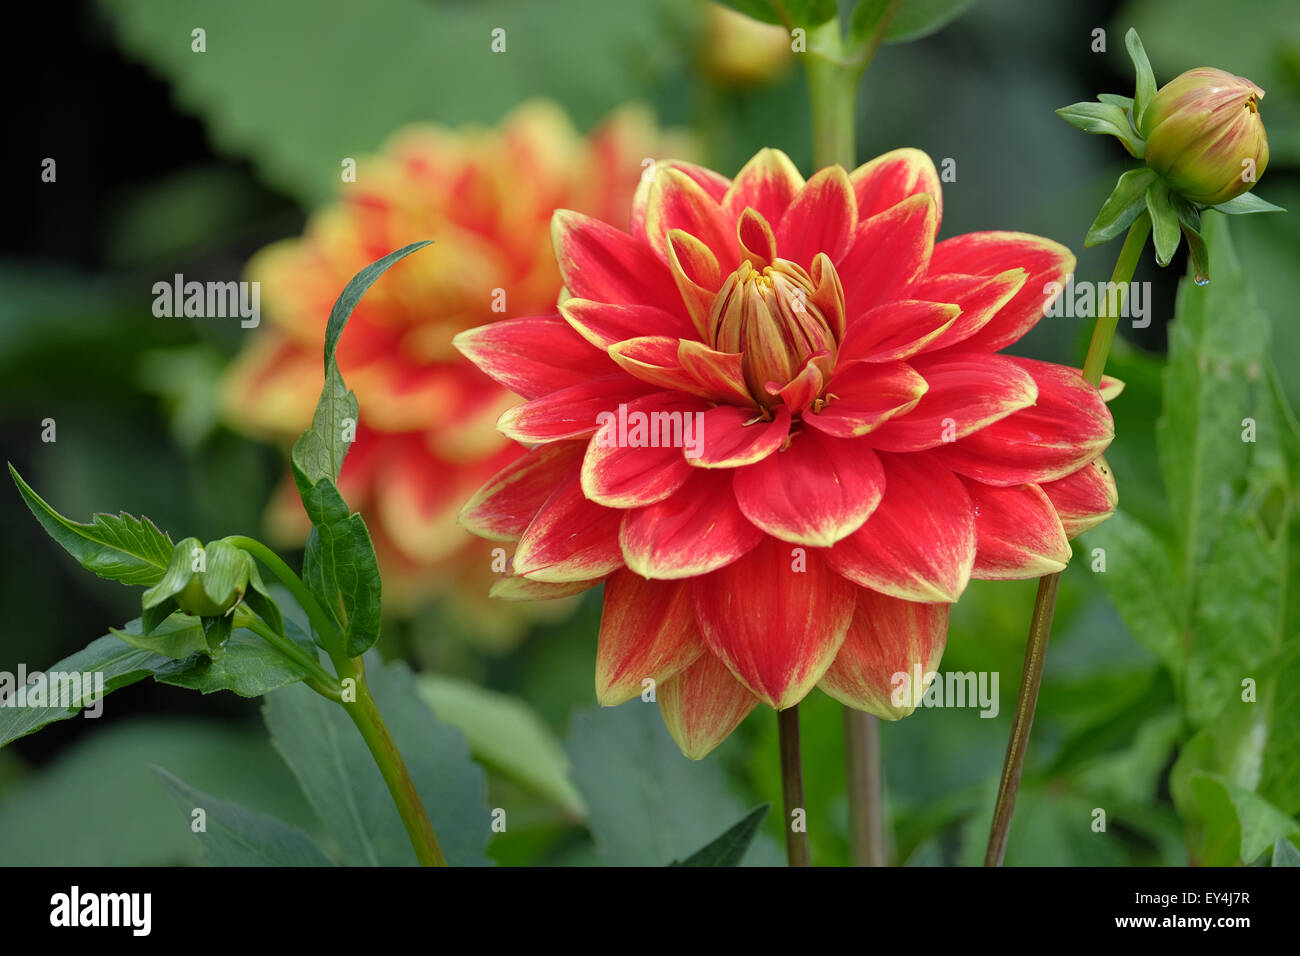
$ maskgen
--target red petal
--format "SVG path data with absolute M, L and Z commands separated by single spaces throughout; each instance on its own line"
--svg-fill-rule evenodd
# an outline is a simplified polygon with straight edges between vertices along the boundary
M 952 470 L 985 483 L 1001 486 L 1052 481 L 1072 473 L 1102 454 L 1113 438 L 1113 420 L 1097 389 L 1085 381 L 1078 370 L 1059 365 L 1019 358 L 1006 357 L 1033 376 L 1038 388 L 1037 405 L 1019 411 L 935 452 Z
M 699 469 L 681 489 L 665 501 L 625 513 L 619 538 L 627 567 L 644 577 L 658 579 L 674 579 L 706 574 L 734 561 L 757 545 L 763 535 L 740 511 L 731 488 L 731 472 Z
M 804 411 L 802 419 L 805 423 L 827 434 L 842 438 L 853 438 L 865 435 L 892 418 L 906 414 L 914 408 L 928 389 L 925 379 L 905 363 L 870 364 L 865 362 L 855 362 L 838 369 L 825 391 L 826 404 L 820 412 Z
M 853 612 L 856 588 L 828 569 L 818 551 L 808 551 L 766 536 L 757 547 L 735 563 L 692 582 L 697 618 L 706 643 L 728 667 L 761 701 L 780 710 L 798 703 L 825 673 L 842 643 Z
M 859 218 L 864 219 L 886 211 L 905 199 L 920 193 L 927 193 L 933 198 L 936 209 L 936 225 L 942 212 L 942 196 L 939 178 L 930 157 L 919 149 L 901 148 L 884 154 L 860 166 L 849 175 L 855 193 Z
M 948 239 L 935 245 L 929 269 L 932 274 L 957 273 L 971 275 L 995 275 L 1017 267 L 1027 269 L 1029 276 L 1021 290 L 980 330 L 967 339 L 963 349 L 996 351 L 1018 340 L 1036 324 L 1051 301 L 1059 295 L 1067 275 L 1074 271 L 1076 259 L 1066 247 L 1045 238 L 1022 233 L 989 231 L 965 234 Z M 1058 285 L 1054 294 L 1045 288 L 1050 282 Z
M 680 300 L 665 264 L 658 259 L 644 241 L 629 235 L 601 221 L 567 210 L 556 210 L 552 220 L 552 239 L 557 262 L 569 293 L 575 297 L 613 303 L 651 305 L 671 312 L 681 310 Z
M 633 508 L 662 501 L 683 485 L 693 472 L 684 455 L 684 450 L 700 447 L 700 421 L 708 405 L 675 392 L 661 392 L 633 400 L 620 408 L 602 413 L 603 424 L 589 442 L 581 470 L 582 489 L 589 499 L 610 508 Z
M 459 523 L 478 536 L 495 540 L 515 541 L 519 538 L 557 485 L 578 472 L 582 458 L 585 443 L 573 441 L 539 446 L 505 467 L 479 489 L 460 512 Z
M 925 273 L 929 264 L 938 222 L 937 207 L 929 193 L 920 193 L 858 223 L 853 247 L 836 266 L 843 283 L 846 302 L 853 303 L 854 312 L 861 312 L 901 298 L 914 298 L 918 296 L 904 293 L 908 286 Z
M 650 582 L 626 569 L 612 574 L 606 582 L 598 642 L 595 674 L 596 696 L 602 706 L 614 706 L 642 694 L 642 680 L 651 679 L 657 684 L 669 679 L 703 655 L 710 656 L 698 632 L 690 588 L 686 582 Z
M 764 147 L 749 161 L 735 178 L 722 201 L 723 210 L 728 219 L 737 220 L 746 208 L 753 208 L 769 223 L 779 223 L 786 210 L 804 184 L 804 180 L 793 163 L 783 151 Z
M 715 351 L 702 343 L 683 338 L 678 345 L 678 361 L 700 387 L 697 393 L 705 395 L 719 402 L 748 406 L 755 405 L 744 378 L 741 354 Z
M 955 603 L 967 585 L 976 555 L 976 534 L 973 507 L 961 482 L 929 453 L 902 455 L 880 455 L 886 479 L 885 495 L 870 518 L 857 532 L 834 546 L 826 555 L 827 563 L 850 581 L 906 601 Z
M 759 703 L 758 699 L 736 679 L 723 663 L 711 653 L 706 652 L 692 664 L 658 687 L 656 695 L 665 724 L 685 756 L 695 760 L 703 758 L 727 737 Z
M 954 324 L 961 313 L 961 306 L 944 302 L 901 300 L 876 307 L 850 322 L 836 360 L 840 366 L 852 361 L 887 362 L 908 358 L 923 350 Z
M 1116 510 L 1118 498 L 1113 474 L 1103 458 L 1098 458 L 1083 468 L 1063 478 L 1040 486 L 1053 505 L 1069 538 L 1073 538 L 1106 520 Z
M 919 355 L 910 362 L 930 387 L 912 410 L 883 424 L 871 434 L 872 446 L 894 452 L 917 452 L 953 442 L 1033 404 L 1038 394 L 1034 378 L 1009 357 L 979 353 L 944 353 L 938 356 Z
M 786 449 L 735 472 L 734 491 L 741 511 L 757 526 L 783 541 L 825 548 L 855 532 L 875 509 L 884 490 L 883 473 L 876 455 L 862 442 L 831 437 L 811 429 L 794 436 Z
M 794 412 L 801 411 L 809 406 L 823 392 L 824 378 L 816 362 L 828 355 L 829 351 L 821 351 L 808 358 L 803 368 L 790 382 L 784 384 L 768 381 L 764 387 L 769 395 L 780 397 L 787 408 Z
M 625 374 L 617 374 L 560 390 L 507 410 L 498 421 L 498 428 L 508 437 L 525 444 L 541 443 L 571 438 L 583 438 L 594 434 L 598 426 L 597 415 L 655 390 L 654 386 Z
M 602 577 L 624 566 L 618 542 L 619 512 L 605 508 L 585 499 L 578 476 L 575 474 L 554 490 L 527 528 L 519 542 L 513 561 L 513 572 L 544 582 L 568 582 Z
M 690 319 L 684 315 L 665 311 L 652 306 L 612 304 L 571 297 L 559 306 L 560 313 L 572 328 L 595 346 L 604 349 L 618 342 L 645 336 L 661 336 L 675 339 L 696 334 Z
M 886 720 L 897 720 L 910 714 L 918 705 L 928 684 L 926 676 L 937 671 L 946 643 L 950 605 L 945 603 L 923 604 L 893 598 L 864 588 L 858 591 L 856 608 L 845 641 L 819 685 L 829 695 L 847 706 L 866 711 Z
M 489 596 L 495 599 L 513 601 L 530 601 L 558 599 L 576 595 L 601 583 L 602 579 L 580 580 L 555 583 L 536 581 L 514 574 L 501 576 L 490 588 Z
M 956 321 L 936 339 L 925 346 L 926 352 L 953 346 L 969 338 L 990 322 L 1007 303 L 1022 290 L 1029 276 L 1025 269 L 1013 269 L 992 276 L 942 275 L 932 273 L 914 285 L 911 291 L 914 295 L 930 300 L 955 304 L 961 309 Z
M 713 300 L 722 283 L 723 279 L 717 260 L 707 245 L 696 237 L 679 229 L 673 229 L 668 234 L 669 265 L 673 278 L 690 315 L 696 335 L 706 336 Z
M 665 263 L 669 261 L 668 234 L 670 230 L 680 229 L 698 239 L 712 251 L 724 273 L 730 273 L 738 264 L 738 253 L 733 220 L 729 220 L 724 216 L 717 200 L 694 179 L 675 167 L 659 168 L 651 188 L 647 202 L 645 229 L 650 245 Z
M 842 166 L 830 166 L 819 171 L 804 186 L 785 212 L 776 231 L 777 247 L 782 257 L 807 267 L 818 253 L 825 253 L 836 263 L 846 254 L 852 245 L 858 222 L 857 209 L 852 187 Z
M 701 432 L 704 446 L 698 456 L 688 458 L 689 463 L 701 468 L 734 468 L 757 463 L 777 451 L 788 437 L 791 420 L 789 410 L 783 405 L 778 407 L 771 421 L 764 421 L 755 410 L 726 405 L 721 405 L 705 412 Z
M 614 372 L 615 368 L 604 353 L 585 340 L 557 315 L 503 320 L 460 333 L 453 340 L 453 345 L 472 362 L 501 385 L 527 398 L 533 398 Z
M 1071 557 L 1071 550 L 1064 529 L 1049 499 L 1037 485 L 1027 484 L 1011 487 L 995 487 L 965 478 L 963 483 L 975 508 L 977 537 L 977 555 L 972 577 L 990 580 L 1014 580 L 1040 577 L 1063 570 Z
M 655 174 L 671 168 L 676 169 L 687 177 L 693 180 L 710 196 L 720 203 L 731 182 L 719 174 L 698 165 L 678 160 L 661 160 L 656 163 Z M 655 177 L 646 178 L 643 173 L 634 196 L 630 231 L 633 235 L 642 236 L 646 235 L 646 212 Z

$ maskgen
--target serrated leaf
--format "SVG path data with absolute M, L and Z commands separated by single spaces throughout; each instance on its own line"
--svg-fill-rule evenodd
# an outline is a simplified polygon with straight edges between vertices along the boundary
M 156 765 L 153 772 L 165 784 L 183 817 L 175 824 L 191 831 L 201 848 L 203 862 L 210 866 L 331 866 L 335 865 L 306 833 L 276 818 L 215 797 L 191 787 Z M 195 832 L 192 825 L 195 809 L 202 809 L 205 826 L 204 832 Z
M 1230 215 L 1238 215 L 1265 212 L 1286 212 L 1284 208 L 1272 204 L 1258 197 L 1252 192 L 1246 192 L 1230 200 L 1209 207 Z
M 129 645 L 175 660 L 186 660 L 196 654 L 207 654 L 209 650 L 203 626 L 199 618 L 176 612 L 148 632 L 144 631 L 142 622 L 138 629 L 132 630 L 130 625 L 124 629 L 110 628 L 110 633 Z
M 1133 113 L 1137 128 L 1144 137 L 1149 134 L 1143 123 L 1145 111 L 1157 91 L 1156 81 L 1146 53 L 1136 29 L 1129 28 L 1125 36 L 1125 44 L 1134 65 L 1136 75 L 1135 90 L 1133 101 Z
M 1169 186 L 1161 179 L 1156 178 L 1149 186 L 1145 194 L 1146 208 L 1152 219 L 1152 237 L 1158 264 L 1162 266 L 1168 265 L 1176 251 L 1181 233 L 1178 216 L 1172 204 Z
M 269 696 L 262 710 L 274 744 L 292 770 L 319 817 L 339 844 L 347 864 L 358 866 L 409 866 L 418 862 L 383 778 L 356 728 L 343 709 L 302 686 L 285 688 Z M 370 661 L 368 683 L 391 734 L 408 767 L 450 865 L 489 865 L 484 849 L 492 833 L 485 773 L 473 760 L 462 733 L 438 719 L 420 697 L 409 669 L 400 662 L 381 667 Z
M 770 808 L 769 804 L 763 804 L 751 812 L 716 839 L 681 861 L 675 861 L 669 866 L 702 867 L 732 867 L 739 866 L 755 837 Z
M 417 677 L 418 690 L 439 719 L 456 727 L 464 733 L 476 757 L 490 767 L 556 803 L 578 818 L 585 817 L 587 810 L 571 780 L 569 761 L 561 745 L 536 712 L 523 699 L 484 688 L 470 681 L 425 672 Z
M 110 633 L 100 638 L 81 650 L 48 667 L 44 673 L 103 673 L 103 691 L 105 695 L 119 688 L 131 685 L 146 677 L 167 660 L 151 652 L 128 645 Z M 0 706 L 0 748 L 53 722 L 73 717 L 90 703 L 91 690 L 83 688 L 82 696 L 65 707 L 35 706 Z
M 1155 173 L 1146 168 L 1128 171 L 1121 175 L 1088 231 L 1085 240 L 1085 246 L 1093 246 L 1113 239 L 1126 230 L 1145 209 L 1145 191 L 1155 179 Z
M 344 634 L 348 656 L 358 656 L 374 644 L 380 635 L 382 585 L 375 552 L 368 530 L 361 516 L 351 512 L 332 480 L 322 478 L 303 497 L 304 507 L 314 527 L 309 536 L 304 556 L 303 580 Z
M 170 539 L 147 518 L 138 518 L 122 513 L 118 515 L 95 514 L 90 524 L 77 523 L 59 514 L 37 495 L 10 463 L 10 473 L 28 507 L 47 533 L 84 567 L 99 576 L 128 585 L 153 585 L 163 576 L 173 549 Z
M 885 42 L 900 43 L 920 39 L 938 31 L 954 20 L 974 4 L 975 0 L 902 0 L 898 10 L 886 31 Z

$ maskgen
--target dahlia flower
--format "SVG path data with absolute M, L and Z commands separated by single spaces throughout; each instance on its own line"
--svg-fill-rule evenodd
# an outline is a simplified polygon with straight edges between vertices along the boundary
M 1067 538 L 1104 519 L 1115 508 L 1115 486 L 1100 456 L 1114 434 L 1102 393 L 1072 368 L 1000 353 L 1034 326 L 1076 260 L 1053 241 L 1014 232 L 979 232 L 935 242 L 943 204 L 934 165 L 912 148 L 886 154 L 852 171 L 828 166 L 806 182 L 783 152 L 757 153 L 733 181 L 690 163 L 664 162 L 635 195 L 629 232 L 579 212 L 560 210 L 552 221 L 553 244 L 565 285 L 557 312 L 499 322 L 459 334 L 454 343 L 483 371 L 528 401 L 505 412 L 498 427 L 531 450 L 487 482 L 461 512 L 464 525 L 486 538 L 516 542 L 510 574 L 498 590 L 531 597 L 567 595 L 605 582 L 595 670 L 598 701 L 617 705 L 653 686 L 665 722 L 684 753 L 698 759 L 722 741 L 757 704 L 788 709 L 817 685 L 839 701 L 891 720 L 908 714 L 918 694 L 897 703 L 895 675 L 933 672 L 944 649 L 949 611 L 971 578 L 1032 578 L 1064 568 L 1071 554 Z
M 379 156 L 361 160 L 354 183 L 342 184 L 339 202 L 313 215 L 302 237 L 283 241 L 260 252 L 248 265 L 248 278 L 260 281 L 269 319 L 235 360 L 223 384 L 224 414 L 233 427 L 289 446 L 310 417 L 321 386 L 320 355 L 330 305 L 351 276 L 376 258 L 417 239 L 436 239 L 426 251 L 393 267 L 356 307 L 337 354 L 341 372 L 358 397 L 362 414 L 339 484 L 352 506 L 366 514 L 384 575 L 386 599 L 409 600 L 440 592 L 475 601 L 493 575 L 490 548 L 455 525 L 460 504 L 479 484 L 521 453 L 492 426 L 500 411 L 517 400 L 463 359 L 450 345 L 454 333 L 506 315 L 552 308 L 561 280 L 549 245 L 549 218 L 558 205 L 626 224 L 626 198 L 642 174 L 645 158 L 674 148 L 639 110 L 622 110 L 584 139 L 552 104 L 532 103 L 514 112 L 498 129 L 455 131 L 422 125 L 400 131 Z M 284 543 L 300 543 L 309 527 L 287 474 L 267 517 L 273 534 Z M 501 640 L 511 636 L 508 616 L 478 613 L 480 629 L 507 623 Z

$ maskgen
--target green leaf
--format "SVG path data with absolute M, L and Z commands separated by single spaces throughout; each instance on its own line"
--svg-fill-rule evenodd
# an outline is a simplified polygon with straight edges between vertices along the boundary
M 250 557 L 247 563 L 249 588 L 245 593 L 243 603 L 269 626 L 274 632 L 283 636 L 285 632 L 285 623 L 278 604 L 263 581 L 257 568 L 257 562 Z
M 1126 111 L 1131 111 L 1134 106 L 1134 98 L 1116 94 L 1102 93 L 1097 96 L 1098 100 L 1103 103 L 1116 106 Z
M 1149 61 L 1137 31 L 1130 27 L 1125 36 L 1125 44 L 1134 65 L 1136 77 L 1133 112 L 1137 128 L 1144 137 L 1150 132 L 1143 125 L 1145 111 L 1157 91 L 1156 81 Z
M 110 628 L 110 633 L 126 644 L 175 660 L 185 660 L 196 654 L 208 655 L 209 649 L 201 619 L 182 613 L 174 613 L 158 626 L 145 633 L 142 622 L 137 630 Z
M 211 658 L 202 653 L 183 661 L 165 661 L 155 668 L 154 677 L 158 682 L 199 691 L 204 694 L 229 691 L 246 698 L 260 697 L 285 686 L 299 682 L 309 675 L 305 668 L 283 656 L 253 632 L 240 628 L 233 628 L 220 654 Z M 286 636 L 309 656 L 315 658 L 319 653 L 308 637 L 291 622 L 286 621 Z
M 419 691 L 438 719 L 459 729 L 464 733 L 475 756 L 485 764 L 554 802 L 578 818 L 585 817 L 587 812 L 581 796 L 571 781 L 569 761 L 560 743 L 533 708 L 521 698 L 486 689 L 470 681 L 425 672 L 417 677 Z
M 379 637 L 382 622 L 381 607 L 381 578 L 372 541 L 362 516 L 351 512 L 332 480 L 326 478 L 319 481 L 303 495 L 304 508 L 313 524 L 304 555 L 303 580 L 344 634 L 348 656 L 358 656 L 371 647 Z
M 683 756 L 665 728 L 656 706 L 636 700 L 615 708 L 576 711 L 567 747 L 573 767 L 573 778 L 589 809 L 588 825 L 599 851 L 608 863 L 619 866 L 661 866 L 683 858 L 710 841 L 748 811 L 745 803 L 729 792 L 725 770 L 717 759 L 692 761 Z M 759 841 L 750 852 L 750 862 L 775 863 L 781 858 L 770 841 Z
M 1300 824 L 1256 794 L 1219 777 L 1201 772 L 1194 775 L 1190 784 L 1198 802 L 1205 833 L 1197 857 L 1197 863 L 1206 866 L 1227 866 L 1253 863 L 1280 839 L 1300 836 Z
M 706 867 L 732 867 L 739 866 L 755 837 L 770 808 L 769 804 L 762 804 L 716 839 L 680 862 L 675 861 L 669 866 Z
M 898 10 L 886 31 L 885 42 L 897 43 L 917 40 L 936 32 L 958 17 L 974 4 L 975 0 L 902 0 Z
M 152 719 L 135 717 L 107 722 L 50 755 L 51 759 L 0 797 L 0 841 L 6 866 L 169 866 L 198 864 L 200 852 L 187 822 L 178 821 L 174 803 L 149 767 L 157 764 L 197 786 L 307 829 L 319 826 L 287 767 L 272 748 L 263 728 L 173 714 Z
M 49 535 L 84 567 L 101 577 L 130 585 L 152 585 L 160 579 L 167 567 L 173 549 L 170 539 L 147 518 L 138 519 L 124 513 L 118 515 L 96 514 L 89 525 L 74 522 L 59 514 L 37 495 L 10 464 L 10 473 L 28 507 Z
M 1123 233 L 1145 209 L 1145 192 L 1155 178 L 1155 173 L 1148 168 L 1127 171 L 1120 176 L 1114 189 L 1105 202 L 1087 233 L 1084 244 L 1088 247 L 1108 241 Z
M 1300 866 L 1300 852 L 1290 840 L 1279 837 L 1275 843 L 1271 866 L 1276 867 L 1280 866 L 1295 867 Z
M 1234 215 L 1239 215 L 1264 212 L 1285 212 L 1285 209 L 1270 203 L 1257 196 L 1252 192 L 1246 192 L 1230 200 L 1209 207 L 1224 213 Z
M 416 865 L 416 856 L 378 768 L 356 728 L 343 709 L 300 685 L 268 695 L 263 711 L 274 745 L 294 772 L 318 816 L 340 846 L 346 864 L 360 866 Z M 390 732 L 407 765 L 450 865 L 484 865 L 489 862 L 483 851 L 492 833 L 484 771 L 471 760 L 469 746 L 459 730 L 439 721 L 421 698 L 405 663 L 368 667 L 368 683 Z
M 1177 677 L 1184 669 L 1182 646 L 1179 637 L 1179 622 L 1174 604 L 1177 580 L 1168 552 L 1152 532 L 1121 509 L 1105 522 L 1089 532 L 1087 545 L 1104 549 L 1107 570 L 1098 577 L 1131 633 Z
M 1084 101 L 1055 110 L 1056 114 L 1075 127 L 1089 133 L 1112 135 L 1120 139 L 1130 154 L 1140 157 L 1144 154 L 1145 144 L 1134 131 L 1125 110 L 1118 106 L 1104 103 Z
M 85 648 L 50 666 L 45 672 L 47 676 L 59 674 L 103 674 L 103 694 L 137 682 L 151 673 L 166 660 L 148 651 L 128 645 L 110 633 L 96 640 Z M 93 689 L 83 687 L 80 695 L 63 708 L 46 706 L 0 706 L 0 747 L 40 729 L 53 721 L 66 719 L 74 716 L 91 703 Z M 0 681 L 0 688 L 7 696 L 10 690 Z
M 724 4 L 752 18 L 764 23 L 780 25 L 782 22 L 770 0 L 721 0 Z
M 1171 201 L 1170 188 L 1164 180 L 1157 178 L 1149 186 L 1145 195 L 1146 207 L 1152 219 L 1152 236 L 1156 254 L 1157 263 L 1162 266 L 1168 265 L 1177 249 L 1180 233 L 1179 219 Z
M 273 817 L 194 789 L 160 767 L 153 770 L 167 787 L 184 819 L 176 824 L 193 833 L 200 846 L 204 863 L 211 866 L 331 866 L 335 865 L 306 833 Z M 195 832 L 193 826 L 194 812 L 201 809 L 206 828 L 203 832 Z
M 849 29 L 849 48 L 860 46 L 869 42 L 879 28 L 882 20 L 890 11 L 894 5 L 893 0 L 858 0 L 852 11 Z

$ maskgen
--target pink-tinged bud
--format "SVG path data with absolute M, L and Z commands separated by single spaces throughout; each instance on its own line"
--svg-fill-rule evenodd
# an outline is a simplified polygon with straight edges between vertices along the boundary
M 1183 73 L 1160 89 L 1145 110 L 1142 121 L 1147 141 L 1145 158 L 1148 166 L 1164 178 L 1173 191 L 1194 202 L 1209 205 L 1225 202 L 1251 189 L 1266 168 L 1269 155 L 1267 139 L 1258 104 L 1266 93 L 1249 80 L 1214 68 L 1198 68 Z
M 844 293 L 834 266 L 825 254 L 819 254 L 812 263 L 811 273 L 792 261 L 779 258 L 757 270 L 748 259 L 724 282 L 713 302 L 710 320 L 714 348 L 722 352 L 741 353 L 743 374 L 755 403 L 767 409 L 781 400 L 775 394 L 799 375 L 810 359 L 828 381 L 834 368 L 838 345 L 845 327 Z

